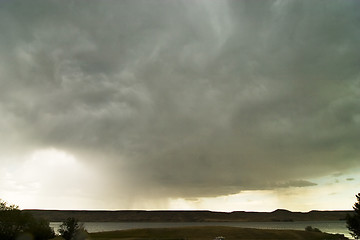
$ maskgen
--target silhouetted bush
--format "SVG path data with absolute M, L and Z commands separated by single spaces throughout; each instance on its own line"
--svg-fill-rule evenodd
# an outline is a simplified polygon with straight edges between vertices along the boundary
M 354 214 L 352 215 L 347 215 L 346 221 L 347 223 L 347 227 L 350 231 L 350 233 L 355 239 L 359 239 L 360 237 L 360 194 L 359 192 L 356 196 L 357 200 L 354 205 L 353 207 L 354 211 Z
M 0 240 L 13 240 L 21 238 L 21 236 L 27 235 L 31 236 L 33 240 L 47 240 L 55 237 L 55 235 L 53 230 L 49 227 L 49 223 L 43 219 L 34 218 L 31 214 L 22 212 L 17 206 L 13 205 L 8 206 L 6 202 L 0 200 Z
M 317 228 L 313 228 L 312 226 L 307 226 L 305 229 L 305 231 L 314 232 L 321 232 L 321 230 Z
M 84 227 L 80 224 L 79 224 L 77 219 L 70 217 L 72 218 L 68 218 L 60 225 L 60 229 L 58 230 L 61 236 L 66 240 L 82 240 L 86 239 L 88 234 Z

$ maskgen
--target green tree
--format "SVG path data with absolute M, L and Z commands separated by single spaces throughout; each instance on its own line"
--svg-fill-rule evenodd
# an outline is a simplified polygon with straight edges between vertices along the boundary
M 15 205 L 9 205 L 4 201 L 0 200 L 0 240 L 14 240 L 26 234 L 32 236 L 32 240 L 47 240 L 53 238 L 55 235 L 53 230 L 49 227 L 49 223 L 43 219 L 34 218 L 31 214 L 23 212 Z
M 29 233 L 33 236 L 34 239 L 32 240 L 47 240 L 55 237 L 55 234 L 52 228 L 49 227 L 49 222 L 43 219 L 36 219 L 29 215 L 30 216 L 30 220 L 29 220 L 24 232 Z
M 351 215 L 347 215 L 347 219 L 346 220 L 347 224 L 347 228 L 350 230 L 350 234 L 356 239 L 359 239 L 360 237 L 360 193 L 356 194 L 357 202 L 356 201 L 353 207 L 354 211 L 355 212 Z
M 12 205 L 8 206 L 8 204 L 4 201 L 0 200 L 0 239 L 5 240 L 11 240 L 15 239 L 21 232 L 23 223 L 22 225 L 21 213 L 18 207 L 19 206 Z
M 72 217 L 69 217 L 60 225 L 60 229 L 58 230 L 61 236 L 66 240 L 81 240 L 86 239 L 87 233 L 86 231 L 82 225 L 78 223 L 78 220 Z

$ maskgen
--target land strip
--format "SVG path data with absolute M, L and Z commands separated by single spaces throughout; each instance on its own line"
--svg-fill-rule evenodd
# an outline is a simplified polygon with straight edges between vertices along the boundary
M 94 211 L 72 210 L 23 210 L 23 211 L 32 213 L 35 217 L 41 217 L 53 222 L 63 221 L 69 217 L 74 217 L 82 222 L 265 222 L 288 221 L 332 221 L 345 220 L 346 215 L 352 213 L 352 211 L 321 211 L 299 212 L 293 212 L 286 210 L 277 210 L 273 212 L 250 212 L 238 211 L 227 213 L 229 212 L 196 211 L 141 211 L 135 210 L 113 211 Z
M 126 230 L 118 231 L 94 233 L 89 234 L 89 239 L 94 240 L 170 240 L 212 240 L 217 238 L 215 237 L 223 237 L 217 239 L 232 240 L 256 240 L 275 239 L 282 240 L 280 239 L 293 240 L 339 240 L 346 239 L 342 235 L 334 234 L 330 234 L 319 232 L 313 232 L 294 230 L 270 230 L 252 229 L 232 227 L 222 227 L 194 227 L 172 228 L 141 229 Z M 56 240 L 62 240 L 59 236 Z

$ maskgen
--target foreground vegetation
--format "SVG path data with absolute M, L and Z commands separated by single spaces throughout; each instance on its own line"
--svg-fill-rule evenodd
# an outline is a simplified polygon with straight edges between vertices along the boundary
M 254 239 L 258 240 L 263 239 L 288 239 L 305 240 L 344 239 L 343 235 L 330 234 L 319 232 L 306 231 L 292 230 L 267 230 L 220 226 L 216 227 L 212 226 L 206 226 L 204 227 L 191 227 L 169 228 L 160 228 L 138 229 L 115 231 L 108 232 L 90 233 L 88 238 L 94 240 L 132 240 L 149 239 L 153 240 L 157 239 L 162 240 L 211 240 L 219 236 L 223 236 L 225 240 L 246 239 Z
M 356 239 L 359 239 L 360 237 L 360 193 L 356 194 L 357 202 L 356 201 L 353 207 L 354 211 L 355 212 L 351 215 L 348 215 L 347 218 L 347 226 L 350 231 L 352 236 Z
M 7 202 L 0 200 L 0 240 L 47 240 L 53 238 L 55 235 L 54 231 L 49 226 L 49 222 L 44 219 L 36 218 L 30 214 L 22 211 L 15 205 L 8 205 Z

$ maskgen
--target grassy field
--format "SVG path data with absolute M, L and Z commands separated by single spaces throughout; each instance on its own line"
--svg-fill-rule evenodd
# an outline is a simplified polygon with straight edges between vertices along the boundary
M 297 240 L 316 240 L 343 239 L 340 235 L 336 235 L 323 233 L 292 230 L 272 230 L 252 229 L 232 227 L 216 227 L 210 226 L 208 227 L 193 227 L 171 228 L 137 229 L 117 231 L 93 233 L 89 234 L 89 239 L 96 240 L 141 240 L 145 239 L 152 240 L 213 240 L 216 236 L 221 236 L 225 237 L 225 240 L 246 239 L 254 239 L 258 240 L 267 239 L 284 239 L 288 240 L 292 239 Z M 62 238 L 57 238 L 55 239 L 59 240 Z

